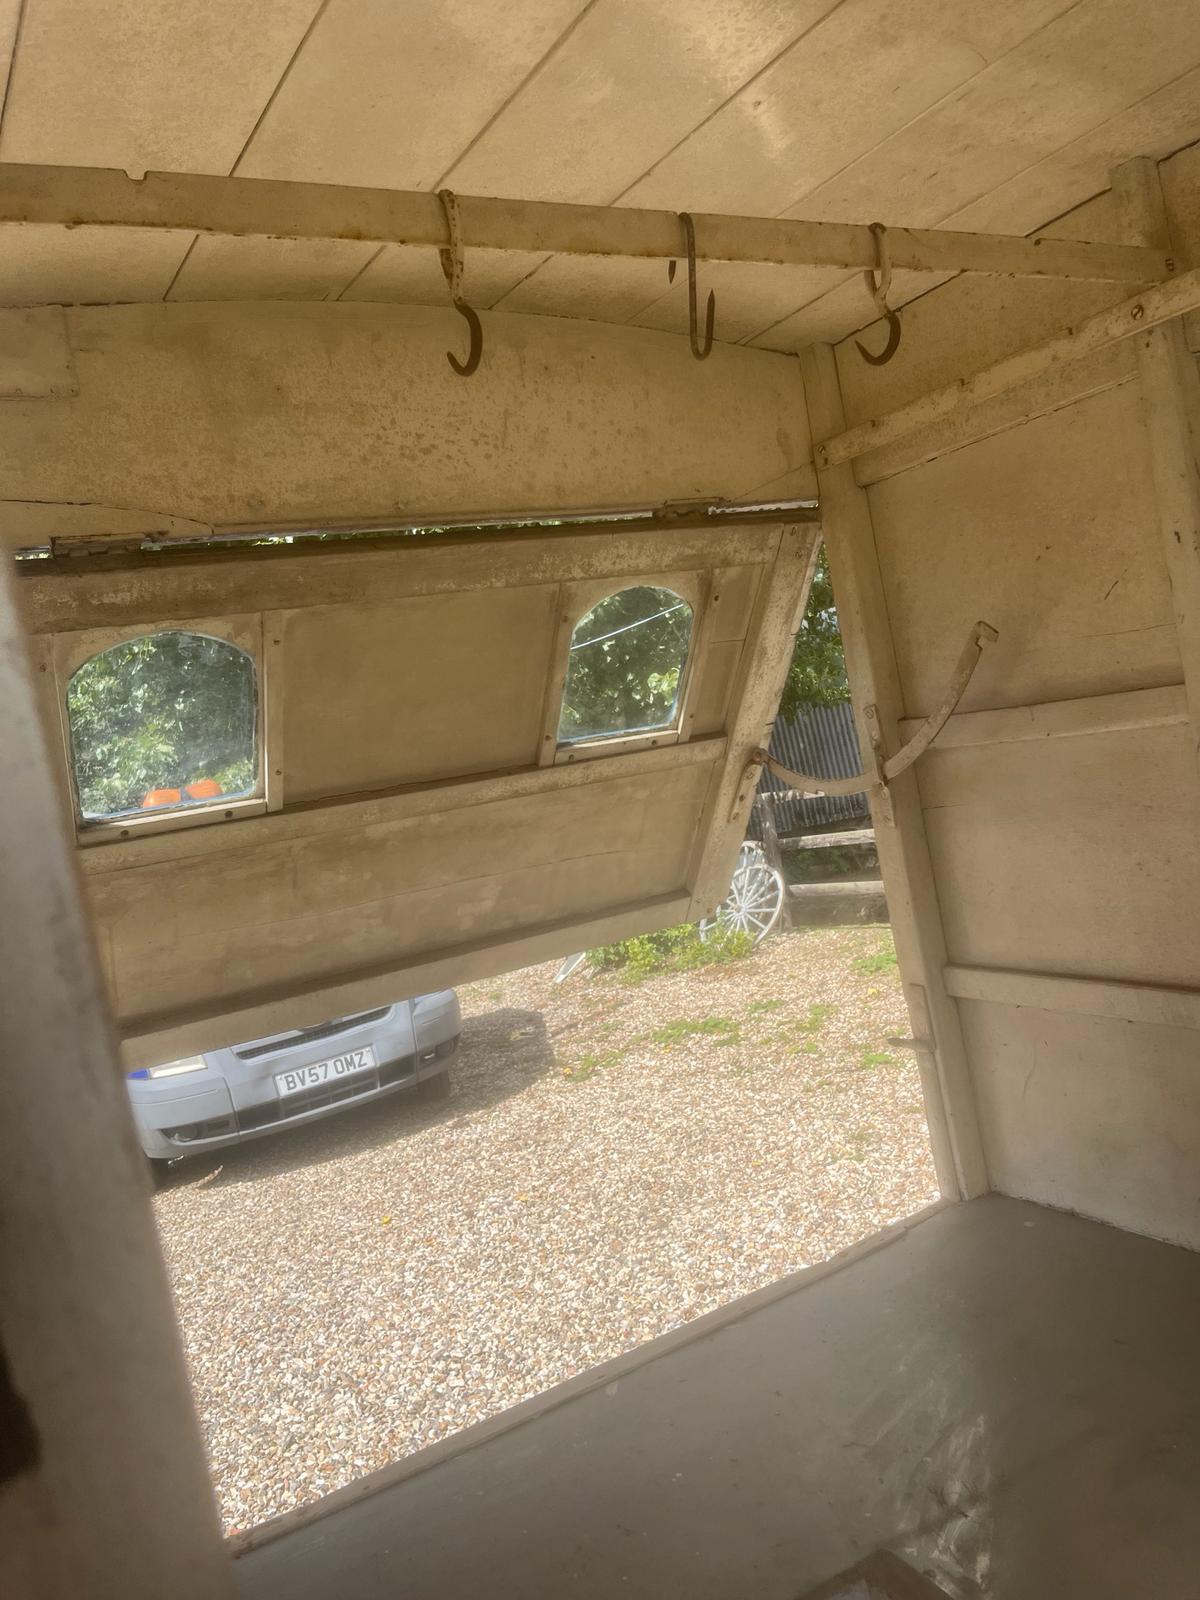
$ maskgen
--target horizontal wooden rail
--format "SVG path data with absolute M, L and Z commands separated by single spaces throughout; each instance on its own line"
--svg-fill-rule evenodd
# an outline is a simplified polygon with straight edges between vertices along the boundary
M 778 842 L 782 851 L 795 851 L 863 846 L 873 844 L 875 839 L 874 828 L 847 830 L 825 834 L 782 836 Z
M 832 880 L 789 884 L 787 893 L 795 901 L 813 900 L 821 902 L 838 899 L 881 899 L 885 897 L 885 886 L 881 879 L 855 880 L 836 879 Z
M 1037 741 L 1052 738 L 1084 736 L 1185 724 L 1189 718 L 1182 684 L 1158 687 L 990 710 L 957 713 L 949 719 L 932 748 L 935 752 L 977 746 Z M 922 724 L 918 719 L 900 723 L 901 735 L 906 738 Z
M 1138 983 L 1117 980 L 948 964 L 944 970 L 947 991 L 956 998 L 1109 1018 L 1114 1020 L 1200 1029 L 1200 989 Z
M 977 373 L 930 392 L 894 410 L 850 428 L 817 444 L 815 452 L 818 465 L 825 468 L 852 460 L 865 453 L 897 441 L 929 425 L 939 423 L 983 401 L 999 396 L 1056 368 L 1095 353 L 1132 336 L 1200 308 L 1200 269 L 1195 269 L 1093 315 L 1046 342 L 1003 359 Z
M 236 236 L 354 240 L 440 248 L 448 243 L 444 210 L 434 193 L 198 174 L 150 172 L 136 179 L 119 169 L 0 163 L 0 222 L 157 229 Z M 678 214 L 662 210 L 471 196 L 457 197 L 463 246 L 522 252 L 671 259 L 684 252 L 683 228 Z M 1059 239 L 889 227 L 886 234 L 892 267 L 940 274 L 955 272 L 1145 284 L 1171 277 L 1175 263 L 1169 253 L 1137 246 L 1086 243 Z M 876 266 L 876 242 L 869 225 L 695 213 L 695 248 L 699 259 L 860 269 Z

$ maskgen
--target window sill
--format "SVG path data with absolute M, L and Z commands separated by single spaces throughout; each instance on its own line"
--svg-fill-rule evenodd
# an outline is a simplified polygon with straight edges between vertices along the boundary
M 83 847 L 115 842 L 131 842 L 138 838 L 200 826 L 210 826 L 265 814 L 268 805 L 264 798 L 255 796 L 219 803 L 89 823 L 76 822 L 76 836 L 78 844 Z
M 665 729 L 626 735 L 590 738 L 558 745 L 555 754 L 555 765 L 593 759 L 616 754 L 626 754 L 673 745 L 681 740 L 678 726 Z

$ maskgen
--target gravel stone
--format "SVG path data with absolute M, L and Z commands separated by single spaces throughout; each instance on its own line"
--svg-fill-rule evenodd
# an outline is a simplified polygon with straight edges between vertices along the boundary
M 226 1531 L 243 1530 L 341 1486 L 795 1270 L 820 1261 L 937 1198 L 918 1074 L 911 1055 L 888 1048 L 885 1036 L 909 1031 L 887 928 L 831 928 L 779 935 L 745 961 L 630 984 L 583 970 L 556 987 L 554 963 L 460 989 L 466 1023 L 449 1101 L 429 1104 L 405 1093 L 292 1132 L 176 1166 L 154 1203 Z

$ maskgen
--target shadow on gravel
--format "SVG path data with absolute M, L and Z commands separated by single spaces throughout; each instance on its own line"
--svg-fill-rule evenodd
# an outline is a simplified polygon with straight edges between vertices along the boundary
M 361 1105 L 351 1106 L 324 1119 L 204 1155 L 186 1157 L 171 1165 L 159 1184 L 159 1192 L 200 1183 L 216 1186 L 247 1183 L 389 1146 L 401 1146 L 409 1136 L 483 1110 L 531 1086 L 555 1065 L 554 1049 L 541 1013 L 509 1007 L 464 1019 L 460 1048 L 450 1063 L 451 1097 L 435 1103 L 422 1098 L 419 1085 Z

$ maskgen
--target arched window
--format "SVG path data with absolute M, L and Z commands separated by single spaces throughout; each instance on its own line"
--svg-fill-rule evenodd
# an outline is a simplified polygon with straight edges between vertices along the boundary
M 675 592 L 661 587 L 637 586 L 620 590 L 597 603 L 576 625 L 571 640 L 558 732 L 559 743 L 652 732 L 675 726 L 692 633 L 693 608 Z
M 136 813 L 216 805 L 254 792 L 257 784 L 257 697 L 254 660 L 244 651 L 218 637 L 168 629 L 115 644 L 84 661 L 68 680 L 66 699 L 75 787 L 82 820 L 98 821 Z

